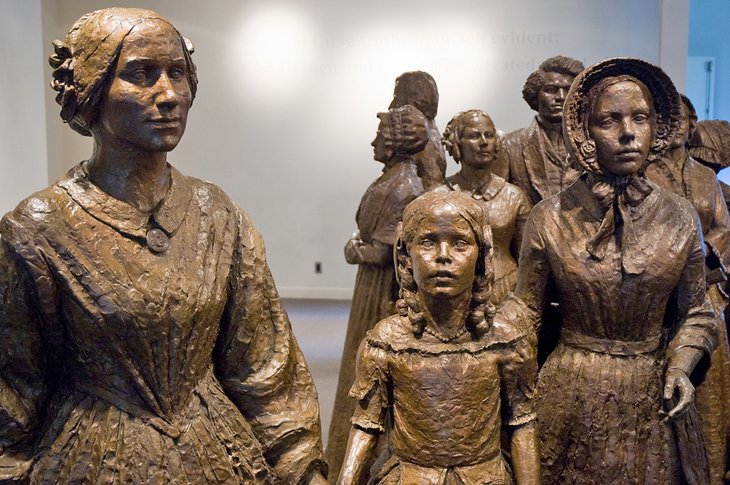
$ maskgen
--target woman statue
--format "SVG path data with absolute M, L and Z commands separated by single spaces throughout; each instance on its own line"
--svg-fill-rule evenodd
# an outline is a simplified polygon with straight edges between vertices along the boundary
M 667 75 L 659 68 L 638 59 L 610 59 L 591 66 L 577 76 L 566 98 L 564 121 L 566 144 L 586 173 L 564 191 L 537 204 L 528 218 L 522 245 L 515 296 L 501 310 L 506 315 L 525 317 L 523 324 L 539 325 L 546 281 L 555 279 L 562 316 L 559 342 L 539 372 L 537 405 L 544 484 L 582 484 L 617 483 L 650 484 L 710 483 L 693 401 L 694 387 L 689 378 L 702 358 L 709 357 L 717 344 L 714 314 L 705 293 L 703 239 L 696 213 L 688 201 L 655 185 L 644 176 L 647 164 L 659 158 L 676 138 L 680 115 L 679 96 Z
M 516 481 L 518 485 L 539 483 L 539 458 L 532 400 L 536 370 L 534 353 L 524 334 L 511 325 L 493 319 L 495 311 L 489 295 L 493 278 L 491 264 L 491 232 L 481 205 L 468 195 L 457 192 L 436 191 L 424 194 L 406 207 L 397 248 L 397 271 L 401 286 L 398 313 L 380 321 L 361 343 L 357 358 L 356 379 L 349 394 L 359 401 L 354 416 L 345 460 L 338 483 L 346 485 L 359 483 L 380 436 L 387 436 L 389 457 L 373 477 L 373 484 L 513 484 L 501 452 L 500 431 L 503 424 L 513 428 L 511 448 Z
M 418 177 L 413 155 L 421 151 L 428 141 L 427 120 L 421 112 L 412 106 L 406 105 L 377 115 L 380 121 L 376 136 L 372 143 L 375 160 L 384 164 L 383 174 L 371 184 L 363 196 L 356 217 L 358 231 L 345 245 L 345 257 L 348 263 L 359 265 L 357 273 L 340 370 L 338 385 L 328 437 L 327 460 L 330 466 L 330 478 L 334 481 L 339 471 L 345 450 L 352 415 L 355 408 L 355 400 L 348 397 L 348 391 L 354 379 L 355 357 L 359 344 L 367 332 L 380 320 L 395 313 L 395 303 L 398 298 L 398 289 L 393 262 L 393 246 L 397 237 L 396 228 L 402 217 L 405 206 L 424 192 L 422 180 Z
M 457 114 L 447 125 L 443 138 L 443 143 L 456 162 L 461 164 L 460 172 L 446 179 L 446 184 L 450 189 L 465 192 L 481 203 L 493 232 L 494 244 L 493 264 L 495 281 L 491 300 L 498 305 L 513 290 L 516 282 L 518 255 L 525 223 L 530 212 L 532 205 L 523 191 L 491 171 L 494 164 L 500 158 L 501 142 L 491 119 L 486 112 L 478 110 L 469 110 Z
M 699 215 L 706 249 L 705 265 L 708 288 L 707 292 L 717 317 L 718 345 L 711 357 L 711 365 L 702 383 L 697 387 L 696 402 L 705 444 L 708 452 L 712 484 L 721 484 L 728 468 L 728 456 L 730 441 L 730 347 L 728 343 L 724 314 L 728 301 L 725 291 L 726 274 L 730 266 L 730 218 L 720 185 L 713 170 L 700 163 L 688 155 L 687 144 L 697 118 L 694 108 L 687 96 L 682 96 L 680 131 L 666 155 L 647 167 L 647 177 L 661 187 L 689 200 Z
M 422 71 L 411 71 L 403 73 L 396 78 L 393 96 L 389 109 L 410 105 L 414 106 L 425 116 L 428 136 L 428 143 L 417 153 L 413 154 L 414 161 L 417 167 L 419 176 L 427 190 L 442 184 L 444 180 L 446 167 L 446 157 L 441 141 L 441 136 L 435 121 L 438 109 L 439 95 L 435 80 L 429 73 Z
M 169 22 L 150 10 L 113 8 L 92 12 L 78 19 L 63 42 L 55 41 L 53 83 L 63 118 L 74 130 L 95 140 L 92 155 L 51 186 L 24 200 L 0 222 L 0 443 L 3 447 L 0 467 L 3 483 L 287 483 L 324 484 L 318 404 L 315 388 L 278 296 L 265 257 L 263 241 L 246 214 L 215 185 L 181 174 L 167 162 L 167 155 L 180 141 L 198 84 L 190 45 Z

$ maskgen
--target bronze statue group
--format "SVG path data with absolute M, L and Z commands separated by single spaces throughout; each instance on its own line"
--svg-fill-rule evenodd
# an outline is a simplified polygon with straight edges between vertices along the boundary
M 166 160 L 182 136 L 198 83 L 191 45 L 168 21 L 149 10 L 112 8 L 89 13 L 78 20 L 50 58 L 63 121 L 95 142 L 92 155 L 55 183 L 24 200 L 0 222 L 0 480 L 4 483 L 236 483 L 343 484 L 727 484 L 730 435 L 730 356 L 725 315 L 728 299 L 726 273 L 730 264 L 730 216 L 716 171 L 730 164 L 730 130 L 724 121 L 699 122 L 692 106 L 660 68 L 635 58 L 608 59 L 588 67 L 563 55 L 547 59 L 526 81 L 522 97 L 537 114 L 528 127 L 502 136 L 486 111 L 471 109 L 455 115 L 441 134 L 435 124 L 439 96 L 433 77 L 419 70 L 398 76 L 390 109 L 380 114 L 373 158 L 384 165 L 383 174 L 366 190 L 356 216 L 358 230 L 345 246 L 345 259 L 358 267 L 326 457 L 322 446 L 317 393 L 266 264 L 263 241 L 244 211 L 215 185 L 179 173 Z M 458 173 L 446 177 L 446 152 L 460 165 Z

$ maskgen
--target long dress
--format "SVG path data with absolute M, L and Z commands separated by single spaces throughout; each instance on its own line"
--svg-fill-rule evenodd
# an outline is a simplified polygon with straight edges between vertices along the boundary
M 494 321 L 492 328 L 477 340 L 467 333 L 453 341 L 444 343 L 426 332 L 417 338 L 407 317 L 394 315 L 378 323 L 362 342 L 358 353 L 356 379 L 349 394 L 359 402 L 352 421 L 354 427 L 387 438 L 389 458 L 373 476 L 373 482 L 385 485 L 413 484 L 432 485 L 505 485 L 513 483 L 499 446 L 502 420 L 509 426 L 523 425 L 535 419 L 533 404 L 536 364 L 532 348 L 522 333 L 512 326 Z
M 696 392 L 696 401 L 706 447 L 708 451 L 712 483 L 721 484 L 730 464 L 730 349 L 724 312 L 729 300 L 721 285 L 723 276 L 730 270 L 730 219 L 721 188 L 712 170 L 704 166 L 683 152 L 683 156 L 676 161 L 667 158 L 656 161 L 647 168 L 647 177 L 660 186 L 688 199 L 698 213 L 707 247 L 706 270 L 708 278 L 708 294 L 718 319 L 718 345 L 711 358 L 711 365 Z
M 353 292 L 352 303 L 342 357 L 332 419 L 330 423 L 327 448 L 327 460 L 330 467 L 330 479 L 336 479 L 343 461 L 350 430 L 350 419 L 355 408 L 355 400 L 347 396 L 354 378 L 356 352 L 367 331 L 382 319 L 395 313 L 395 303 L 398 298 L 398 289 L 393 262 L 390 258 L 381 264 L 359 264 Z M 396 228 L 402 219 L 403 211 L 408 204 L 424 192 L 421 180 L 417 175 L 417 167 L 410 161 L 406 160 L 385 168 L 383 174 L 371 184 L 363 196 L 355 218 L 363 242 L 368 243 L 375 241 L 392 247 L 397 239 Z
M 496 174 L 491 177 L 487 184 L 474 191 L 470 191 L 465 188 L 472 185 L 463 179 L 462 174 L 458 173 L 446 179 L 446 184 L 451 190 L 464 191 L 470 193 L 474 199 L 480 201 L 492 231 L 493 239 L 493 259 L 494 283 L 492 293 L 492 302 L 496 305 L 502 302 L 514 288 L 517 278 L 517 261 L 523 233 L 526 220 L 532 208 L 532 204 L 520 188 L 507 182 Z
M 152 216 L 104 193 L 89 180 L 82 163 L 50 187 L 29 197 L 2 219 L 0 254 L 0 438 L 4 451 L 0 471 L 5 479 L 47 483 L 172 483 L 183 484 L 226 483 L 301 483 L 316 468 L 324 470 L 316 390 L 279 298 L 265 258 L 263 241 L 247 216 L 216 186 L 181 174 L 171 167 L 171 188 Z
M 680 442 L 674 436 L 677 428 L 661 418 L 665 363 L 679 349 L 686 346 L 701 349 L 709 357 L 717 342 L 714 314 L 705 293 L 702 236 L 696 214 L 687 201 L 650 183 L 653 189 L 637 206 L 626 209 L 636 230 L 633 250 L 644 270 L 636 274 L 622 272 L 622 250 L 613 236 L 606 242 L 604 258 L 597 259 L 587 252 L 586 243 L 596 235 L 605 213 L 582 177 L 565 191 L 538 204 L 530 214 L 525 231 L 514 298 L 507 300 L 501 310 L 505 315 L 523 318 L 522 325 L 539 325 L 545 286 L 550 277 L 556 282 L 563 320 L 559 342 L 539 372 L 537 411 L 541 444 L 543 484 L 590 484 L 607 483 L 668 485 L 683 483 L 683 467 L 705 461 L 702 447 Z M 696 419 L 694 408 L 684 420 Z

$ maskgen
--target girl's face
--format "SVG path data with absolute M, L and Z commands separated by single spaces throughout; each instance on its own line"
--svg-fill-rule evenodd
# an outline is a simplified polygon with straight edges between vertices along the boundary
M 631 81 L 622 81 L 610 85 L 599 94 L 589 118 L 588 129 L 591 138 L 595 141 L 597 160 L 603 170 L 616 175 L 632 175 L 639 171 L 648 156 L 654 137 L 656 121 L 649 103 L 639 85 Z
M 475 274 L 479 251 L 479 247 L 471 227 L 451 204 L 443 203 L 431 208 L 425 216 L 419 220 L 414 236 L 408 244 L 408 250 L 412 265 L 414 279 L 420 293 L 435 299 L 452 299 L 471 290 Z

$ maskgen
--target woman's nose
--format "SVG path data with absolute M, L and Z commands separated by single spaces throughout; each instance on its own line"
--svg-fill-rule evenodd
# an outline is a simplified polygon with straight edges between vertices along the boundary
M 160 106 L 173 107 L 179 104 L 179 98 L 178 93 L 174 88 L 172 81 L 166 73 L 162 73 L 158 79 L 157 86 L 158 84 L 158 93 L 155 100 L 157 105 Z

